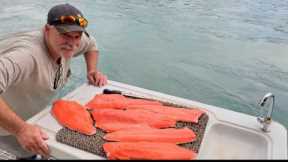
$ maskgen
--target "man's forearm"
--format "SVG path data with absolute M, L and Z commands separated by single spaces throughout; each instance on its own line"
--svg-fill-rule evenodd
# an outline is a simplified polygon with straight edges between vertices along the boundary
M 20 118 L 20 117 L 16 115 L 16 113 L 12 111 L 12 110 L 4 100 L 0 97 L 0 127 L 4 128 L 6 130 L 10 133 L 13 134 L 17 134 L 18 131 L 25 125 L 25 121 Z
M 92 52 L 88 52 L 84 54 L 85 59 L 87 68 L 87 73 L 92 72 L 97 70 L 98 54 L 99 56 L 98 52 L 99 53 L 98 51 L 90 51 Z
M 107 76 L 102 74 L 97 68 L 98 55 L 98 51 L 93 51 L 95 52 L 91 52 L 85 53 L 85 59 L 87 67 L 87 78 L 90 84 L 101 87 L 107 84 Z

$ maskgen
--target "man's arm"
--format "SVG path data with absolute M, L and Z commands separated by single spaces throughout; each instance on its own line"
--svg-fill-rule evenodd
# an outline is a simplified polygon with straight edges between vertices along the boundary
M 37 153 L 38 153 L 44 156 L 48 156 L 49 154 L 49 150 L 47 144 L 43 141 L 48 139 L 48 137 L 44 132 L 43 133 L 39 127 L 32 125 L 29 124 L 24 121 L 18 116 L 12 110 L 4 100 L 0 97 L 0 126 L 16 137 L 21 146 L 25 149 L 32 152 Z
M 48 147 L 44 140 L 48 139 L 47 135 L 38 127 L 27 123 L 17 115 L 9 105 L 4 99 L 0 97 L 0 126 L 16 137 L 17 140 L 22 147 L 24 149 L 28 151 L 46 156 L 49 152 Z M 24 78 L 30 77 L 30 73 L 31 69 L 34 69 L 34 63 L 33 59 L 30 54 L 29 56 L 24 50 L 20 49 L 16 51 L 13 51 L 5 56 L 0 56 L 0 90 L 1 94 L 6 92 L 6 91 L 11 85 L 20 83 Z M 24 106 L 23 109 L 27 109 Z
M 90 84 L 101 87 L 107 84 L 107 76 L 102 74 L 97 68 L 98 59 L 99 51 L 88 51 L 90 52 L 86 52 L 84 55 L 86 63 L 87 73 L 87 78 Z
M 0 126 L 6 130 L 10 133 L 14 135 L 18 133 L 21 128 L 25 125 L 25 121 L 24 121 L 14 113 L 11 109 L 1 97 L 0 98 Z

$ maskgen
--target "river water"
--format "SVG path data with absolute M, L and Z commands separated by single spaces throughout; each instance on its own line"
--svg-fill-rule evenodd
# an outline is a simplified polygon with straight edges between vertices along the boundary
M 39 1 L 33 0 L 3 0 L 0 9 L 0 36 L 9 33 L 39 28 L 45 23 L 48 10 L 55 4 L 68 2 L 80 9 L 89 21 L 88 32 L 96 38 L 100 52 L 99 69 L 107 75 L 109 79 L 193 100 L 252 115 L 257 115 L 259 108 L 256 103 L 268 92 L 272 92 L 277 97 L 273 114 L 273 119 L 288 127 L 288 45 L 288 0 L 144 0 L 139 1 L 131 0 L 43 0 Z M 86 83 L 84 57 L 80 57 L 73 60 L 72 65 L 72 79 L 56 97 L 61 97 L 85 82 Z

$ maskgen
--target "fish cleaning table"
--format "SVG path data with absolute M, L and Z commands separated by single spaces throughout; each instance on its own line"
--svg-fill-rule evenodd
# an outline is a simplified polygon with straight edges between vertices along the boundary
M 140 98 L 144 98 L 161 101 L 165 103 L 187 108 L 196 107 L 200 108 L 208 115 L 209 119 L 205 126 L 203 138 L 200 141 L 201 146 L 198 153 L 197 159 L 287 159 L 287 131 L 285 127 L 276 121 L 273 121 L 270 126 L 270 132 L 265 133 L 261 130 L 261 126 L 254 116 L 237 112 L 187 99 L 174 96 L 126 84 L 113 81 L 108 81 L 108 85 L 104 87 L 100 88 L 84 84 L 73 91 L 61 99 L 78 101 L 81 104 L 85 104 L 97 94 L 103 93 L 103 89 L 118 90 L 124 92 L 126 96 L 134 96 Z M 28 120 L 29 123 L 39 125 L 49 135 L 48 145 L 51 151 L 51 156 L 57 159 L 106 159 L 101 156 L 61 143 L 56 140 L 56 135 L 59 130 L 63 130 L 56 120 L 51 116 L 50 112 L 51 106 L 46 106 L 48 107 Z
M 103 143 L 101 136 L 103 133 L 101 134 L 101 130 L 97 130 L 100 134 L 100 135 L 94 136 L 97 138 L 91 137 L 87 137 L 82 135 L 77 132 L 74 132 L 66 128 L 65 129 L 60 125 L 58 123 L 50 113 L 51 105 L 50 105 L 45 109 L 28 120 L 29 123 L 35 124 L 39 126 L 48 134 L 49 138 L 47 143 L 51 151 L 51 156 L 56 159 L 107 159 L 103 156 L 103 152 L 99 155 L 99 149 L 95 149 L 95 144 L 102 149 L 101 143 Z M 106 86 L 101 88 L 85 84 L 79 87 L 61 99 L 69 100 L 73 100 L 78 102 L 83 105 L 84 105 L 90 100 L 97 94 L 102 94 L 104 89 L 118 90 L 119 91 L 126 92 L 126 95 L 130 95 L 136 97 L 152 99 L 161 101 L 166 104 L 170 105 L 171 104 L 169 99 L 161 98 L 157 92 L 152 93 L 156 96 L 150 95 L 152 91 L 112 81 L 108 81 L 111 83 Z M 183 144 L 183 147 L 189 148 L 197 152 L 201 143 L 208 118 L 205 114 L 197 124 L 193 124 L 180 122 L 176 124 L 176 127 L 179 128 L 187 126 L 195 132 L 198 136 L 197 140 L 192 143 Z M 87 141 L 94 144 L 89 146 Z M 85 145 L 90 147 L 83 147 L 83 140 Z M 95 141 L 99 141 L 100 144 L 96 143 Z M 84 148 L 91 148 L 89 149 L 82 149 Z M 98 140 L 100 136 L 101 140 Z

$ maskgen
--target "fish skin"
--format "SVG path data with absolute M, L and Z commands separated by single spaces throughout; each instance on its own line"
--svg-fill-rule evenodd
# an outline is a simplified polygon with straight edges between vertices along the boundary
M 191 150 L 186 149 L 175 144 L 168 143 L 154 142 L 108 142 L 103 144 L 103 148 L 106 155 L 109 160 L 192 160 L 197 158 L 197 153 Z
M 93 119 L 92 119 L 90 114 L 82 105 L 75 101 L 71 101 L 59 99 L 53 102 L 52 107 L 50 112 L 60 125 L 64 126 L 72 130 L 77 131 L 83 134 L 88 135 L 93 135 L 96 133 L 96 129 L 93 125 Z
M 194 132 L 190 129 L 186 127 L 177 129 L 175 128 L 158 129 L 149 127 L 148 128 L 142 127 L 143 128 L 139 128 L 133 129 L 134 128 L 121 130 L 106 134 L 103 138 L 108 141 L 125 142 L 138 142 L 142 141 L 149 142 L 162 142 L 178 144 L 187 143 L 196 140 L 196 136 Z

